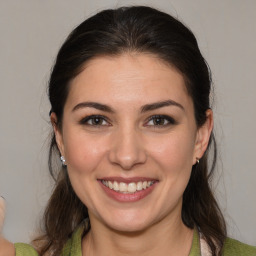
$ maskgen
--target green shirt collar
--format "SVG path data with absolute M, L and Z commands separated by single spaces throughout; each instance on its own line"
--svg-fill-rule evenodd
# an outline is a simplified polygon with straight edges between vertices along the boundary
M 71 239 L 69 239 L 64 248 L 62 252 L 62 256 L 82 256 L 82 246 L 81 248 L 82 242 L 82 236 L 85 230 L 85 226 L 84 223 L 78 227 L 73 234 Z M 194 229 L 193 240 L 189 256 L 197 256 L 201 255 L 200 251 L 200 247 L 199 236 L 197 229 Z

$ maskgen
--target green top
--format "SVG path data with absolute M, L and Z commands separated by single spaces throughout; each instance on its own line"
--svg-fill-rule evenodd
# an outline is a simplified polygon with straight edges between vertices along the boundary
M 223 256 L 256 256 L 256 247 L 247 245 L 233 239 L 227 238 L 225 242 Z M 82 256 L 81 242 L 82 236 L 84 230 L 84 226 L 80 226 L 74 233 L 68 241 L 63 249 L 61 256 Z M 34 248 L 30 245 L 22 243 L 16 243 L 15 246 L 16 252 L 16 256 L 38 256 L 38 254 Z M 191 250 L 189 256 L 200 256 L 200 247 L 199 234 L 195 228 Z

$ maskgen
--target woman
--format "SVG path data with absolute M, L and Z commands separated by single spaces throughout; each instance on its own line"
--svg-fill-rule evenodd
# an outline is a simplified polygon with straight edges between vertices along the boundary
M 50 116 L 54 131 L 50 148 L 49 163 L 51 175 L 56 178 L 56 186 L 45 211 L 43 235 L 33 241 L 34 249 L 30 246 L 22 244 L 15 244 L 16 255 L 165 255 L 237 255 L 256 255 L 256 249 L 226 237 L 226 226 L 221 212 L 210 188 L 209 179 L 212 175 L 216 159 L 216 152 L 213 133 L 213 114 L 210 107 L 209 96 L 211 89 L 211 77 L 207 64 L 201 54 L 194 36 L 188 28 L 169 15 L 148 7 L 130 7 L 103 11 L 80 24 L 69 36 L 59 51 L 51 76 L 49 86 L 49 96 L 51 107 Z M 56 153 L 60 158 L 62 163 L 61 169 L 54 166 Z M 207 155 L 211 147 L 213 162 L 209 169 Z

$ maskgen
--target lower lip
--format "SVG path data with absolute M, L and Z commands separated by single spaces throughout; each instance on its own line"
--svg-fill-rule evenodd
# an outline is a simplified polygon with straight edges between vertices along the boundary
M 103 189 L 109 197 L 116 200 L 116 201 L 123 202 L 135 202 L 140 200 L 144 198 L 150 194 L 156 186 L 157 182 L 154 183 L 154 184 L 147 188 L 140 191 L 137 191 L 133 193 L 121 193 L 117 191 L 111 189 L 102 184 L 102 183 L 100 180 L 99 182 Z

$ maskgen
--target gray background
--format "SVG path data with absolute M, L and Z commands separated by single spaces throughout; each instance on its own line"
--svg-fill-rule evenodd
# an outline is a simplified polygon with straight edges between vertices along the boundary
M 49 106 L 46 94 L 47 81 L 56 53 L 68 33 L 85 18 L 103 8 L 114 7 L 126 4 L 148 4 L 162 9 L 178 17 L 191 28 L 197 37 L 200 47 L 212 70 L 216 96 L 214 101 L 215 125 L 218 141 L 220 159 L 217 170 L 217 178 L 215 182 L 216 193 L 228 223 L 229 235 L 247 243 L 256 244 L 256 170 L 255 166 L 256 154 L 256 138 L 255 134 L 256 120 L 256 8 L 256 0 L 181 0 L 151 1 L 61 0 L 0 0 L 0 140 L 0 192 L 7 200 L 7 215 L 3 234 L 12 241 L 28 242 L 34 234 L 44 207 L 52 189 L 52 183 L 48 174 L 46 161 L 47 157 L 48 135 L 50 128 L 48 116 Z

